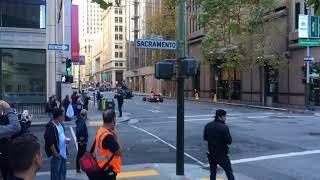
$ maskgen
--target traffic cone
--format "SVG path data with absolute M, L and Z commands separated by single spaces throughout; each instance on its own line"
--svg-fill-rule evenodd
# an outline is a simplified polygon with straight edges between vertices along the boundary
M 199 94 L 197 93 L 195 93 L 195 100 L 197 101 L 201 100 L 199 98 Z
M 216 104 L 217 100 L 217 94 L 214 94 L 214 99 L 213 100 Z

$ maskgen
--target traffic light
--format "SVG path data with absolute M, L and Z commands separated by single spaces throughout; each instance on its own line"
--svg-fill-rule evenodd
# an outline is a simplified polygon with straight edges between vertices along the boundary
M 61 78 L 61 82 L 64 83 L 73 83 L 73 76 L 71 75 L 62 75 Z
M 156 79 L 160 79 L 171 80 L 173 76 L 173 64 L 172 62 L 168 62 L 164 61 L 165 62 L 159 62 L 155 64 L 155 77 Z
M 183 70 L 183 75 L 187 76 L 188 77 L 192 77 L 197 75 L 199 66 L 198 61 L 192 58 L 188 59 L 185 59 L 181 62 L 183 62 L 182 72 Z
M 303 73 L 302 83 L 305 84 L 306 82 L 306 75 L 307 67 L 307 63 L 303 63 L 305 64 L 301 65 L 301 69 Z
M 71 59 L 67 58 L 66 61 L 66 69 L 67 75 L 70 75 L 71 73 L 72 63 Z

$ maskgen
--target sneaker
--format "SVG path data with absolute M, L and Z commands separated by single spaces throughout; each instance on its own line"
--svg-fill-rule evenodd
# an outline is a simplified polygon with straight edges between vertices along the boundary
M 77 173 L 82 173 L 82 171 L 81 170 L 77 170 Z

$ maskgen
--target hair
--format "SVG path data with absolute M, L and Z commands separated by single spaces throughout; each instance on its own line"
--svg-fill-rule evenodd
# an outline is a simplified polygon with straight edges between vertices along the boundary
M 88 110 L 82 109 L 80 113 L 80 116 L 85 117 L 87 116 L 87 111 Z
M 106 123 L 112 123 L 114 121 L 116 114 L 114 110 L 108 110 L 104 112 L 103 113 L 103 122 Z
M 57 119 L 59 116 L 63 116 L 64 112 L 61 108 L 54 108 L 52 112 L 53 116 L 53 119 Z
M 225 110 L 219 109 L 217 110 L 216 111 L 215 119 L 218 119 L 219 117 L 226 116 L 226 114 L 227 114 Z
M 38 141 L 37 137 L 31 134 L 24 134 L 14 139 L 10 145 L 8 150 L 9 162 L 10 166 L 14 171 L 21 172 L 28 170 L 31 167 L 36 154 L 40 153 L 40 145 Z

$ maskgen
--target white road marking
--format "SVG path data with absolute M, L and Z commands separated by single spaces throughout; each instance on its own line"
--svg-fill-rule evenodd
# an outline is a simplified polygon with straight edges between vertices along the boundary
M 292 157 L 308 155 L 316 154 L 320 154 L 320 150 L 309 150 L 311 151 L 294 152 L 286 153 L 282 154 L 278 154 L 262 156 L 252 158 L 248 158 L 235 160 L 231 160 L 231 163 L 234 164 L 238 164 L 252 162 L 267 160 L 274 159 L 284 158 L 288 157 Z M 208 166 L 209 166 L 209 164 L 205 165 Z
M 73 127 L 70 127 L 71 132 L 75 143 L 76 148 L 78 151 L 78 146 L 77 141 L 74 130 L 73 131 Z
M 128 125 L 136 129 L 146 133 L 147 134 L 153 137 L 158 140 L 167 145 L 173 149 L 176 150 L 176 147 L 169 143 L 165 141 L 159 137 L 146 130 L 143 129 L 135 126 L 133 125 Z M 196 162 L 202 166 L 205 166 L 205 164 L 199 160 L 189 154 L 185 152 L 184 151 L 184 155 L 188 157 Z
M 160 113 L 162 111 L 156 110 L 147 110 L 153 113 Z
M 246 118 L 250 119 L 258 119 L 267 118 L 269 116 L 250 116 Z

